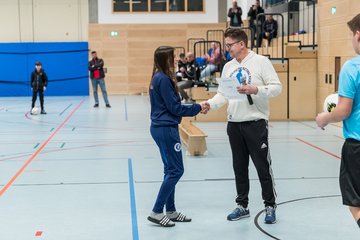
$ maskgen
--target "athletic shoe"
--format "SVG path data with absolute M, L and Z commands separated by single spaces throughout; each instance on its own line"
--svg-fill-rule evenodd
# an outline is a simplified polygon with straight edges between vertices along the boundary
M 111 108 L 110 104 L 106 104 L 107 109 L 108 108 Z
M 245 208 L 240 205 L 238 207 L 234 209 L 232 213 L 231 213 L 227 216 L 227 220 L 231 221 L 235 221 L 243 218 L 250 217 L 250 213 L 249 209 Z
M 96 103 L 93 107 L 96 108 L 100 107 L 98 106 L 100 105 Z
M 175 225 L 175 223 L 169 219 L 165 214 L 160 220 L 157 219 L 151 216 L 147 216 L 149 217 L 147 218 L 149 221 L 159 225 L 163 227 L 174 227 Z
M 44 114 L 48 114 L 44 111 L 46 110 L 41 110 L 41 112 L 39 113 Z
M 267 224 L 272 224 L 276 223 L 276 217 L 275 208 L 271 206 L 266 206 L 265 211 L 265 218 L 264 222 Z
M 175 211 L 176 212 L 167 212 L 167 214 L 166 214 L 171 221 L 176 222 L 191 222 L 192 219 L 179 212 L 179 213 Z

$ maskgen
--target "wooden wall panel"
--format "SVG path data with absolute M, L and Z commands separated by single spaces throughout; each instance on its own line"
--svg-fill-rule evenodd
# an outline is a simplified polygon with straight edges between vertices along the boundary
M 128 59 L 124 57 L 121 57 L 117 58 L 110 58 L 105 61 L 106 67 L 109 68 L 111 66 L 127 66 L 128 64 Z
M 153 65 L 149 66 L 128 66 L 129 78 L 131 78 L 133 76 L 142 75 L 147 74 L 149 76 L 149 80 L 150 79 L 153 69 Z
M 124 50 L 125 52 L 124 45 L 125 47 L 127 43 L 125 39 L 123 40 L 119 40 L 115 42 L 111 41 L 105 42 L 107 41 L 103 41 L 102 44 L 102 49 L 107 50 Z
M 126 50 L 124 49 L 103 49 L 102 52 L 102 56 L 104 59 L 105 60 L 107 58 L 116 58 L 120 56 L 126 56 L 127 54 Z
M 128 30 L 128 38 L 131 39 L 133 38 L 138 39 L 144 39 L 148 40 L 153 39 L 160 39 L 158 38 L 165 40 L 169 39 L 171 40 L 176 39 L 180 39 L 186 37 L 186 30 L 172 29 L 166 29 L 168 30 L 160 29 L 144 29 L 140 30 Z
M 279 70 L 282 72 L 277 72 L 279 78 L 281 83 L 282 83 L 282 91 L 280 95 L 276 97 L 272 98 L 271 97 L 269 103 L 270 105 L 270 120 L 287 120 L 287 107 L 288 109 L 287 99 L 288 77 L 287 69 L 286 71 L 283 71 Z
M 292 120 L 313 120 L 316 115 L 316 95 L 317 73 L 317 59 L 316 58 L 312 59 L 290 59 L 289 62 L 289 118 Z

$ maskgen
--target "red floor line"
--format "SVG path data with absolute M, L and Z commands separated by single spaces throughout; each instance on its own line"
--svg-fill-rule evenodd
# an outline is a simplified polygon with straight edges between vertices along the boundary
M 82 100 L 77 106 L 68 116 L 56 129 L 40 147 L 26 162 L 18 171 L 12 178 L 0 191 L 0 196 L 2 196 L 13 183 L 21 174 L 25 169 L 36 157 L 45 147 L 56 134 L 66 123 L 80 107 L 83 104 L 84 100 Z
M 335 137 L 341 139 L 345 141 L 343 137 L 336 135 L 334 135 Z
M 334 157 L 338 159 L 340 159 L 342 158 L 336 155 L 321 148 L 314 145 L 299 138 L 295 138 L 298 140 L 312 147 L 325 153 Z

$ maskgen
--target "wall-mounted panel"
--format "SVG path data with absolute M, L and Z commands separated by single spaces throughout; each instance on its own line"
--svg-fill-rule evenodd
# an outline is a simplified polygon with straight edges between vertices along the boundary
M 0 96 L 31 96 L 30 75 L 35 68 L 35 62 L 38 61 L 42 62 L 43 68 L 47 74 L 49 79 L 48 87 L 45 94 L 49 96 L 84 96 L 89 94 L 88 77 L 88 46 L 87 42 L 76 42 L 72 43 L 6 43 L 0 44 L 0 58 L 6 59 L 8 69 L 1 74 L 0 81 L 1 85 L 0 92 Z

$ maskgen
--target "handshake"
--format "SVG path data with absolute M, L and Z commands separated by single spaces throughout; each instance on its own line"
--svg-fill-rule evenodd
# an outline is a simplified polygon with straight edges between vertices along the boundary
M 207 114 L 210 109 L 210 104 L 206 101 L 204 101 L 200 103 L 201 107 L 201 113 L 203 114 Z

